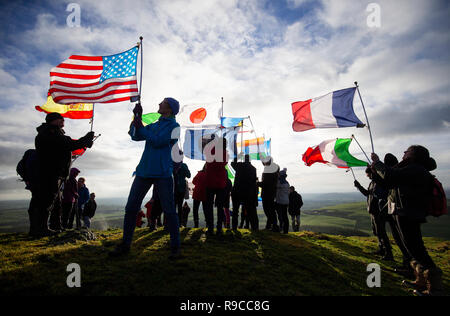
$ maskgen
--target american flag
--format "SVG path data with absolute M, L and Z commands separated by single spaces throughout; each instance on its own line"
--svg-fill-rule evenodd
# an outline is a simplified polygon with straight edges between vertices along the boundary
M 136 75 L 138 48 L 137 46 L 129 50 L 115 55 L 107 56 L 87 56 L 73 55 L 57 66 L 51 69 L 50 76 L 50 87 L 49 92 L 56 103 L 64 104 L 81 103 L 108 103 L 126 101 L 132 96 L 138 95 Z

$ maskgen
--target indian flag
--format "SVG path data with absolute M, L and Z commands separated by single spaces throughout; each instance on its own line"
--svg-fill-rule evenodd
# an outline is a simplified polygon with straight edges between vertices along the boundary
M 242 148 L 242 153 L 246 155 L 248 154 L 252 160 L 260 160 L 270 155 L 271 139 L 267 140 L 263 137 L 253 139 L 245 140 L 236 144 L 237 148 Z
M 369 166 L 367 162 L 359 160 L 351 155 L 349 152 L 349 147 L 351 143 L 352 139 L 348 138 L 341 139 L 337 139 L 327 140 L 321 143 L 313 148 L 309 147 L 303 155 L 303 160 L 307 166 L 311 166 L 313 164 L 317 162 L 339 167 L 339 168 L 360 167 L 364 167 Z

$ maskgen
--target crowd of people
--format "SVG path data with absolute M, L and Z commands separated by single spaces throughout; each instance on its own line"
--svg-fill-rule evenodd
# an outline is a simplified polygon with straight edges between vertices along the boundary
M 303 204 L 302 198 L 287 181 L 287 168 L 280 169 L 271 156 L 261 160 L 264 168 L 260 182 L 257 173 L 248 156 L 234 158 L 231 165 L 235 171 L 234 185 L 228 177 L 226 166 L 230 160 L 225 137 L 212 137 L 208 145 L 212 145 L 212 150 L 205 152 L 206 162 L 193 179 L 193 217 L 194 227 L 199 227 L 199 207 L 203 208 L 207 236 L 223 234 L 223 227 L 235 230 L 244 226 L 254 231 L 259 230 L 259 218 L 257 212 L 259 187 L 261 191 L 262 208 L 267 219 L 265 229 L 275 232 L 289 233 L 289 214 L 293 231 L 300 231 L 300 211 Z M 421 225 L 426 221 L 429 192 L 433 177 L 429 172 L 437 167 L 427 149 L 421 146 L 410 146 L 400 162 L 391 154 L 387 154 L 382 162 L 376 154 L 372 154 L 373 163 L 365 170 L 371 182 L 367 190 L 355 179 L 355 185 L 367 198 L 368 210 L 372 220 L 373 231 L 379 241 L 379 254 L 386 260 L 393 260 L 392 248 L 384 226 L 389 223 L 395 241 L 403 255 L 403 268 L 413 270 L 416 278 L 414 282 L 406 283 L 422 293 L 431 294 L 439 292 L 442 288 L 441 280 L 442 272 L 429 256 L 422 240 Z M 136 225 L 142 227 L 142 219 L 146 217 L 151 231 L 163 225 L 170 234 L 170 259 L 178 259 L 181 255 L 179 227 L 187 225 L 190 208 L 185 201 L 189 194 L 187 179 L 191 178 L 191 171 L 183 161 L 175 162 L 172 157 L 173 147 L 177 146 L 177 138 L 172 136 L 179 126 L 175 118 L 179 110 L 179 102 L 172 98 L 165 98 L 159 105 L 160 120 L 145 127 L 142 123 L 142 107 L 138 102 L 133 110 L 134 116 L 129 133 L 133 141 L 145 141 L 145 148 L 137 168 L 125 208 L 122 242 L 109 254 L 114 257 L 126 255 L 130 250 Z M 32 194 L 30 205 L 30 235 L 47 236 L 63 229 L 71 228 L 76 217 L 76 226 L 80 227 L 82 218 L 86 227 L 90 227 L 90 220 L 95 214 L 95 194 L 89 194 L 84 178 L 77 178 L 79 170 L 75 168 L 70 169 L 71 151 L 80 148 L 92 146 L 94 133 L 90 132 L 78 140 L 73 140 L 64 134 L 64 119 L 58 113 L 50 113 L 38 130 L 35 144 L 38 157 L 38 171 L 35 182 L 30 185 Z M 142 202 L 152 187 L 152 199 L 145 204 L 148 213 L 141 211 Z M 216 222 L 214 218 L 214 208 L 216 208 Z M 239 214 L 241 214 L 241 222 L 239 227 Z

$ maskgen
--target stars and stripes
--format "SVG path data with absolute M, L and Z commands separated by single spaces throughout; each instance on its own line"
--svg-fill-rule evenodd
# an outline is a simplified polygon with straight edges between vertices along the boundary
M 67 104 L 84 102 L 95 103 L 108 103 L 126 101 L 132 96 L 138 95 L 138 90 L 136 76 L 137 58 L 139 48 L 136 46 L 129 50 L 121 53 L 109 56 L 87 56 L 73 55 L 50 71 L 50 88 L 49 92 L 56 103 Z

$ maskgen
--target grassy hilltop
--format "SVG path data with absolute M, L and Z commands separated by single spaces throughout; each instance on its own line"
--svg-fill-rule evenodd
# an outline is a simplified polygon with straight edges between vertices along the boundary
M 169 236 L 161 229 L 150 233 L 147 228 L 137 229 L 130 256 L 118 259 L 111 259 L 106 255 L 121 238 L 121 230 L 94 231 L 98 239 L 84 242 L 76 232 L 69 231 L 57 236 L 35 240 L 22 233 L 0 234 L 0 255 L 2 259 L 0 270 L 0 295 L 28 294 L 39 295 L 204 295 L 283 295 L 412 295 L 400 286 L 401 276 L 392 271 L 393 265 L 384 263 L 370 253 L 377 249 L 376 239 L 372 237 L 347 237 L 308 232 L 292 233 L 285 235 L 266 231 L 254 232 L 244 229 L 237 232 L 227 230 L 222 237 L 206 237 L 204 229 L 182 228 L 181 233 L 183 258 L 174 262 L 169 261 Z M 435 261 L 444 271 L 445 292 L 450 293 L 450 242 L 435 238 L 425 238 L 426 245 Z M 382 266 L 381 279 L 381 288 L 367 288 L 366 283 L 368 263 L 378 263 Z M 78 263 L 81 267 L 81 288 L 67 288 L 66 283 L 68 263 Z M 394 246 L 394 254 L 398 262 L 401 258 L 398 249 Z

